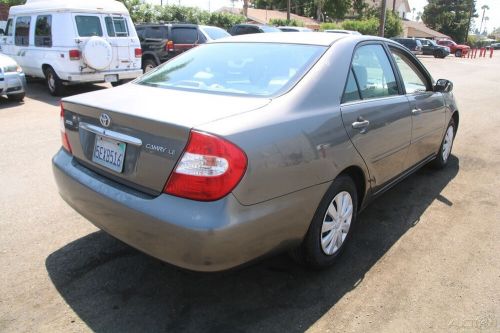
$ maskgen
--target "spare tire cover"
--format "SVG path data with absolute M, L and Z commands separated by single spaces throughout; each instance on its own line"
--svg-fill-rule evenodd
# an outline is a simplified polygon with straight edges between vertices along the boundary
M 104 39 L 100 37 L 94 36 L 89 39 L 84 45 L 82 54 L 84 62 L 90 67 L 97 70 L 102 70 L 108 68 L 112 60 L 113 52 L 111 45 Z

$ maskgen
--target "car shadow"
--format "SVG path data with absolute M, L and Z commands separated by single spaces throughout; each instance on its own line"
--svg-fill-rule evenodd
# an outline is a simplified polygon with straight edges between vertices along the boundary
M 65 246 L 49 255 L 46 260 L 46 268 L 53 283 L 64 299 L 91 330 L 98 332 L 115 331 L 136 331 L 155 332 L 159 331 L 226 332 L 271 331 L 302 332 L 312 325 L 347 293 L 358 286 L 371 268 L 405 233 L 419 222 L 420 217 L 435 199 L 451 206 L 452 202 L 440 193 L 459 171 L 459 160 L 451 155 L 447 169 L 438 171 L 425 167 L 381 196 L 360 215 L 350 242 L 336 264 L 329 269 L 320 271 L 309 270 L 293 262 L 284 254 L 269 258 L 239 269 L 217 273 L 199 273 L 182 270 L 148 256 L 101 232 L 92 233 Z

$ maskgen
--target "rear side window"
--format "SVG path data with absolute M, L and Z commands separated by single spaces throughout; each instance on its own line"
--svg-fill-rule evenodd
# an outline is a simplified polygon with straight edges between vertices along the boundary
M 25 16 L 27 17 L 19 17 L 16 19 L 15 40 L 15 45 L 22 46 L 28 46 L 29 44 L 29 36 L 31 17 L 29 16 Z
M 342 103 L 345 103 L 354 101 L 359 100 L 361 99 L 355 77 L 354 76 L 352 68 L 349 73 L 348 79 L 346 85 L 345 91 L 342 99 Z
M 198 33 L 196 29 L 194 28 L 173 28 L 172 31 L 172 39 L 175 45 L 176 44 L 193 44 L 197 42 L 198 38 Z
M 13 21 L 12 19 L 8 19 L 6 26 L 5 35 L 8 36 L 12 36 L 13 34 Z
M 88 37 L 97 36 L 102 37 L 103 33 L 99 17 L 95 16 L 91 16 L 77 15 L 75 17 L 78 33 L 80 37 Z
M 166 38 L 165 34 L 165 30 L 164 28 L 159 26 L 154 26 L 156 27 L 149 27 L 146 29 L 145 38 L 154 39 L 164 39 Z
M 399 94 L 398 88 L 395 76 L 386 53 L 381 45 L 367 45 L 359 47 L 356 51 L 353 58 L 352 67 L 355 77 L 359 87 L 361 98 L 365 99 L 380 98 Z
M 108 36 L 111 37 L 128 37 L 129 35 L 127 23 L 124 17 L 109 17 L 109 16 L 105 18 L 105 22 Z
M 36 21 L 35 32 L 35 46 L 42 47 L 52 47 L 52 26 L 51 22 L 52 16 L 50 15 L 44 15 L 42 16 L 38 16 Z

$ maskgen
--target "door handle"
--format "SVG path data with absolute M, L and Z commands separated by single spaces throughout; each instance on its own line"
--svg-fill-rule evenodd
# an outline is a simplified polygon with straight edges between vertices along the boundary
M 361 118 L 358 118 L 358 120 L 352 123 L 352 128 L 355 129 L 366 129 L 366 127 L 368 127 L 370 123 L 368 120 L 365 120 Z
M 422 113 L 423 111 L 422 109 L 418 108 L 414 109 L 413 108 L 412 113 L 413 115 L 417 115 Z

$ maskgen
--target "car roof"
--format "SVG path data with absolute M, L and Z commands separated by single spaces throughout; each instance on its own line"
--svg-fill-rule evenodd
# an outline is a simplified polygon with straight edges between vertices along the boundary
M 18 15 L 31 13 L 52 11 L 61 12 L 109 13 L 128 15 L 130 14 L 122 2 L 111 0 L 87 0 L 83 1 L 79 0 L 28 0 L 25 5 L 14 6 L 10 7 L 10 15 Z
M 172 22 L 166 22 L 164 23 L 143 23 L 135 25 L 137 27 L 144 27 L 167 26 L 171 26 L 176 25 L 174 26 L 189 27 L 196 27 L 199 25 L 195 24 L 188 23 Z
M 314 45 L 329 46 L 339 39 L 351 39 L 355 42 L 359 42 L 365 40 L 378 40 L 389 41 L 386 39 L 374 36 L 353 35 L 349 34 L 332 33 L 314 32 L 315 33 L 307 32 L 282 32 L 278 33 L 252 34 L 234 36 L 215 41 L 214 43 L 242 42 L 257 43 L 273 43 L 296 44 Z

